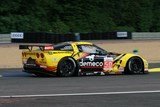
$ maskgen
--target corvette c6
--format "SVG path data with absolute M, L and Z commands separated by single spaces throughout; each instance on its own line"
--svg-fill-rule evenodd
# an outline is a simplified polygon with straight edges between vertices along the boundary
M 53 75 L 66 77 L 70 76 L 89 75 L 97 75 L 118 74 L 144 74 L 148 73 L 148 63 L 145 59 L 140 56 L 136 54 L 130 53 L 125 53 L 121 54 L 107 51 L 89 42 L 64 42 L 56 45 L 50 45 L 52 44 L 46 45 L 21 45 L 20 44 L 19 49 L 23 49 L 22 54 L 23 71 L 25 72 L 34 74 L 38 76 L 55 76 Z

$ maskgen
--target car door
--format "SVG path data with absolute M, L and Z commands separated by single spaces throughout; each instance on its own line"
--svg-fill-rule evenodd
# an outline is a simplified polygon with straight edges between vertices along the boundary
M 102 51 L 105 51 L 100 48 L 94 45 L 79 45 L 77 46 L 81 54 L 86 54 L 85 56 L 79 59 L 79 64 L 81 71 L 101 71 L 103 70 L 104 62 L 104 57 L 107 55 L 103 53 L 106 53 Z

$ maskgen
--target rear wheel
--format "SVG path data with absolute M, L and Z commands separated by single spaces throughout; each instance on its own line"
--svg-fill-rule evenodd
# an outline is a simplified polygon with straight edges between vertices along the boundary
M 74 59 L 70 57 L 66 57 L 62 59 L 61 59 L 58 65 L 58 72 L 57 70 L 58 76 L 66 77 L 73 76 L 75 76 L 77 73 L 77 65 Z
M 135 57 L 131 57 L 128 61 L 126 65 L 125 72 L 127 74 L 140 74 L 144 73 L 144 64 L 141 58 L 137 56 L 133 56 Z

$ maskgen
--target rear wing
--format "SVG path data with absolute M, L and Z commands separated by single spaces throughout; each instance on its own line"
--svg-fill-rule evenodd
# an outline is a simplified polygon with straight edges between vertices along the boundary
M 19 49 L 21 50 L 22 49 L 29 49 L 27 50 L 32 51 L 33 47 L 37 47 L 42 51 L 49 50 L 53 50 L 54 48 L 55 47 L 51 44 L 49 45 L 19 45 Z

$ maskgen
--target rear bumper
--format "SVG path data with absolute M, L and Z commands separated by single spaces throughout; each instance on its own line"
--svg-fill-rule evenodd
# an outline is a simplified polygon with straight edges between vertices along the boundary
M 56 72 L 48 71 L 43 68 L 41 68 L 38 66 L 27 66 L 25 64 L 22 71 L 25 72 L 37 75 L 51 76 L 55 76 L 58 74 Z

